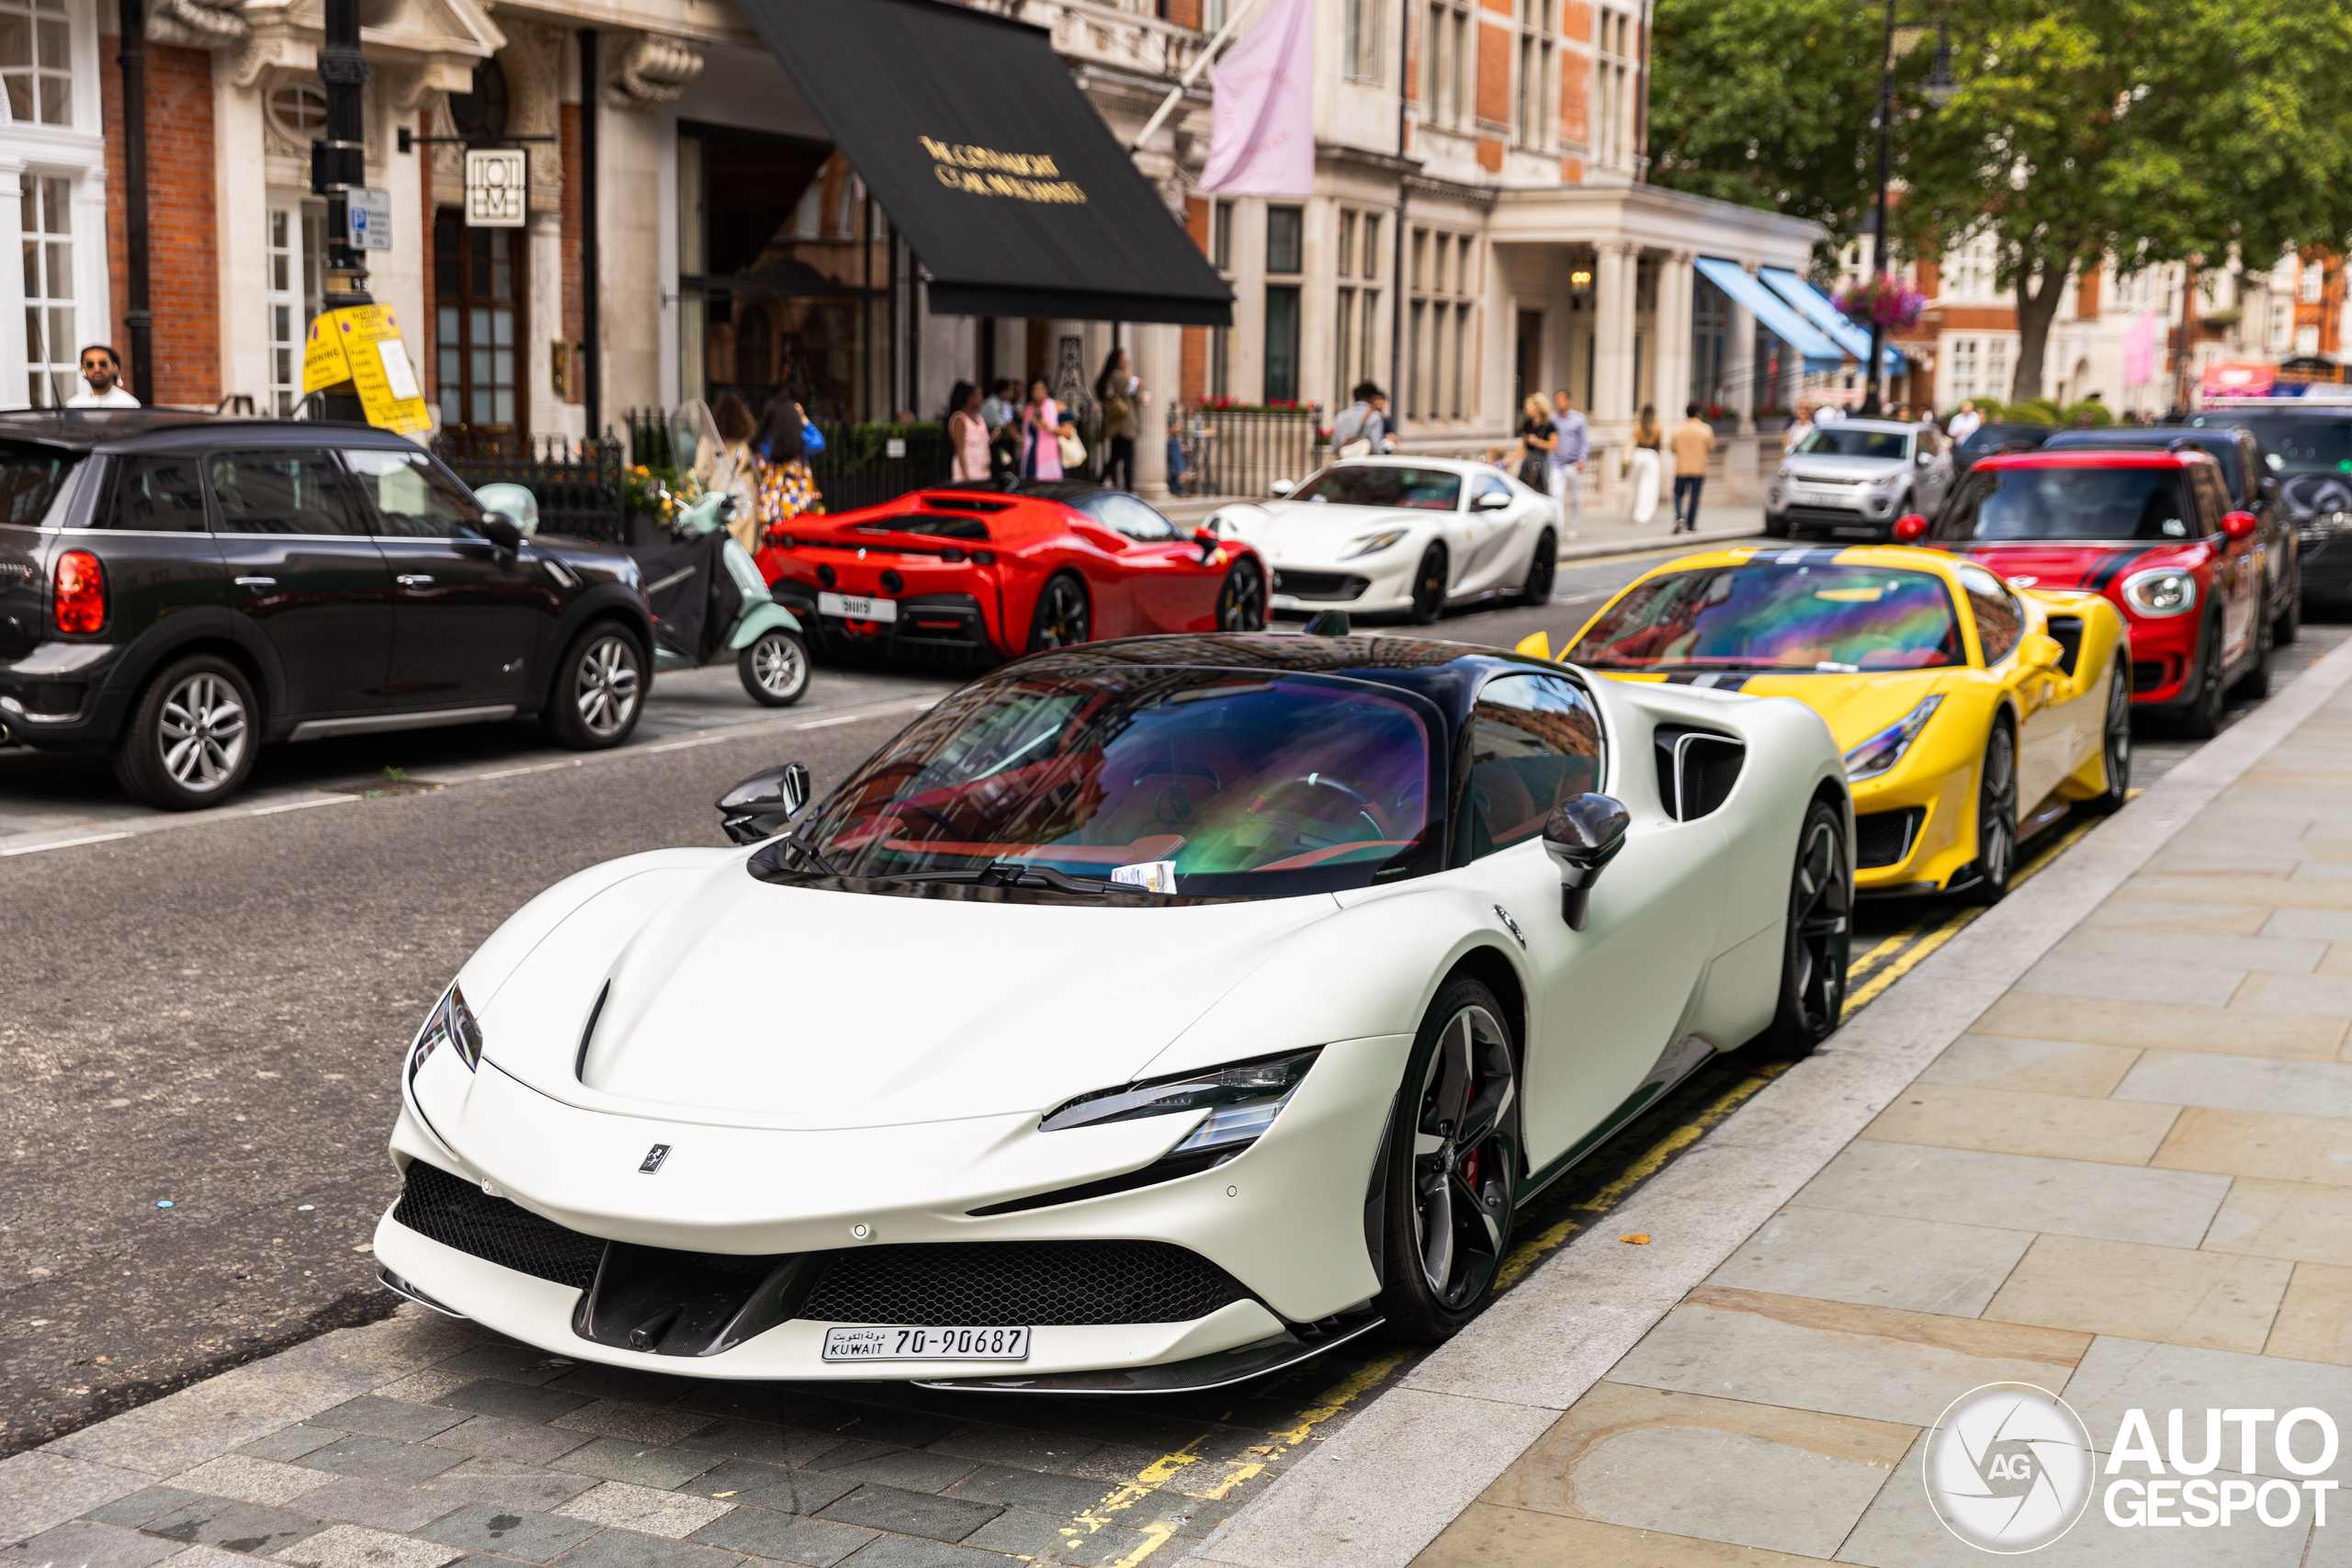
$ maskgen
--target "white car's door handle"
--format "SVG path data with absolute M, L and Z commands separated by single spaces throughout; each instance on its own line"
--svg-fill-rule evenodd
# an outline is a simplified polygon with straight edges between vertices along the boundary
M 431 585 L 435 580 L 430 574 L 403 574 L 396 577 L 395 581 L 400 585 L 405 587 L 420 587 Z
M 235 585 L 243 587 L 274 587 L 277 583 L 275 578 L 264 576 L 246 576 L 234 579 Z

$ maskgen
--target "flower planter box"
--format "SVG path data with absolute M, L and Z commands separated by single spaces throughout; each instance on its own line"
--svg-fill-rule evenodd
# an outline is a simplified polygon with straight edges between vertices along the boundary
M 1739 421 L 1736 416 L 1730 418 L 1710 419 L 1705 422 L 1719 438 L 1728 438 L 1738 434 Z
M 1783 434 L 1792 422 L 1792 416 L 1786 413 L 1757 414 L 1755 421 L 1758 434 Z

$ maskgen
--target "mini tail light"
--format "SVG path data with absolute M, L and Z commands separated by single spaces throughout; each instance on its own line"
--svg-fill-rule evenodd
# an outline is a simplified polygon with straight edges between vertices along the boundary
M 69 633 L 96 633 L 103 628 L 107 612 L 106 588 L 102 566 L 96 557 L 85 551 L 69 550 L 59 556 L 54 568 L 54 615 L 59 631 Z

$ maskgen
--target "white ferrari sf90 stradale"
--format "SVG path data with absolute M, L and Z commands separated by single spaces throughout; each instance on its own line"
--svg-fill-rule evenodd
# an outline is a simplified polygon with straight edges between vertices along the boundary
M 1793 700 L 1597 680 L 1534 659 L 1420 638 L 1235 634 L 1140 638 L 1041 653 L 973 681 L 902 731 L 819 803 L 797 764 L 746 783 L 719 803 L 733 847 L 640 853 L 569 877 L 517 912 L 462 968 L 407 1052 L 392 1149 L 405 1186 L 376 1233 L 387 1285 L 526 1342 L 583 1359 L 715 1378 L 917 1380 L 971 1387 L 1108 1392 L 1203 1388 L 1266 1371 L 1377 1327 L 1414 1342 L 1445 1338 L 1484 1305 L 1521 1204 L 1711 1055 L 1759 1036 L 1799 1055 L 1836 1026 L 1843 997 L 1853 857 L 1846 776 L 1823 721 Z

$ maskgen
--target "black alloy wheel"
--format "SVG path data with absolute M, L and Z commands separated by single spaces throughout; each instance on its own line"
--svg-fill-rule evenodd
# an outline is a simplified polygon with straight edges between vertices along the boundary
M 556 740 L 569 749 L 584 750 L 614 748 L 626 741 L 641 714 L 647 686 L 644 650 L 633 636 L 614 622 L 603 622 L 588 626 L 576 637 L 559 666 L 543 722 Z
M 1967 890 L 1970 900 L 1980 905 L 1994 905 L 2006 897 L 2016 866 L 2018 811 L 2015 736 L 2005 717 L 1994 724 L 1980 768 L 1979 805 L 1976 827 L 1977 855 L 1973 867 L 1974 880 Z
M 738 662 L 739 677 L 747 694 L 761 705 L 779 707 L 794 705 L 807 693 L 810 679 L 810 664 L 803 638 L 782 627 L 772 627 L 739 652 Z
M 1521 1174 L 1521 1122 L 1515 1052 L 1504 1009 L 1484 983 L 1465 977 L 1449 982 L 1432 1004 L 1419 1032 L 1390 1121 L 1384 1208 L 1384 1287 L 1376 1302 L 1393 1337 L 1409 1343 L 1434 1343 L 1449 1337 L 1482 1310 L 1509 1246 Z
M 1268 599 L 1263 573 L 1254 560 L 1245 558 L 1236 561 L 1221 585 L 1216 604 L 1216 618 L 1217 629 L 1223 632 L 1251 632 L 1262 630 L 1266 626 Z
M 116 741 L 112 759 L 118 780 L 128 793 L 146 804 L 166 810 L 190 810 L 216 805 L 239 790 L 250 775 L 260 739 L 257 705 L 243 671 L 219 655 L 197 654 L 173 662 L 150 681 L 133 704 Z
M 1447 593 L 1447 556 L 1442 546 L 1431 545 L 1424 553 L 1415 573 L 1408 614 L 1412 624 L 1427 626 L 1436 623 L 1443 614 Z
M 1026 651 L 1032 653 L 1084 644 L 1091 639 L 1091 619 L 1085 588 L 1075 576 L 1064 571 L 1047 580 L 1034 611 Z
M 2103 732 L 2103 769 L 2105 787 L 2101 794 L 2080 803 L 2082 810 L 2096 815 L 2108 815 L 2120 809 L 2129 798 L 2132 751 L 2131 684 L 2128 657 L 2119 657 L 2110 677 Z
M 1517 597 L 1517 602 L 1525 607 L 1549 604 L 1557 570 L 1557 544 L 1555 533 L 1547 527 L 1541 534 L 1534 548 L 1527 575 Z
M 2199 638 L 2199 672 L 2196 694 L 2180 713 L 2179 728 L 2189 739 L 2208 739 L 2219 733 L 2225 709 L 2226 698 L 2222 626 L 2219 616 L 2209 617 Z
M 1836 803 L 1817 798 L 1807 808 L 1792 879 L 1780 1000 L 1767 1037 L 1773 1055 L 1792 1059 L 1804 1057 L 1838 1027 L 1847 993 L 1854 892 L 1843 807 Z
M 2302 615 L 2302 590 L 2301 566 L 2298 559 L 2283 597 L 2284 603 L 2273 621 L 2273 639 L 2276 646 L 2289 646 L 2296 642 L 2300 636 Z
M 2257 701 L 2267 698 L 2270 689 L 2274 648 L 2274 629 L 2268 616 L 2258 616 L 2254 633 L 2255 647 L 2252 660 L 2245 671 L 2230 690 L 2230 695 L 2240 700 Z

